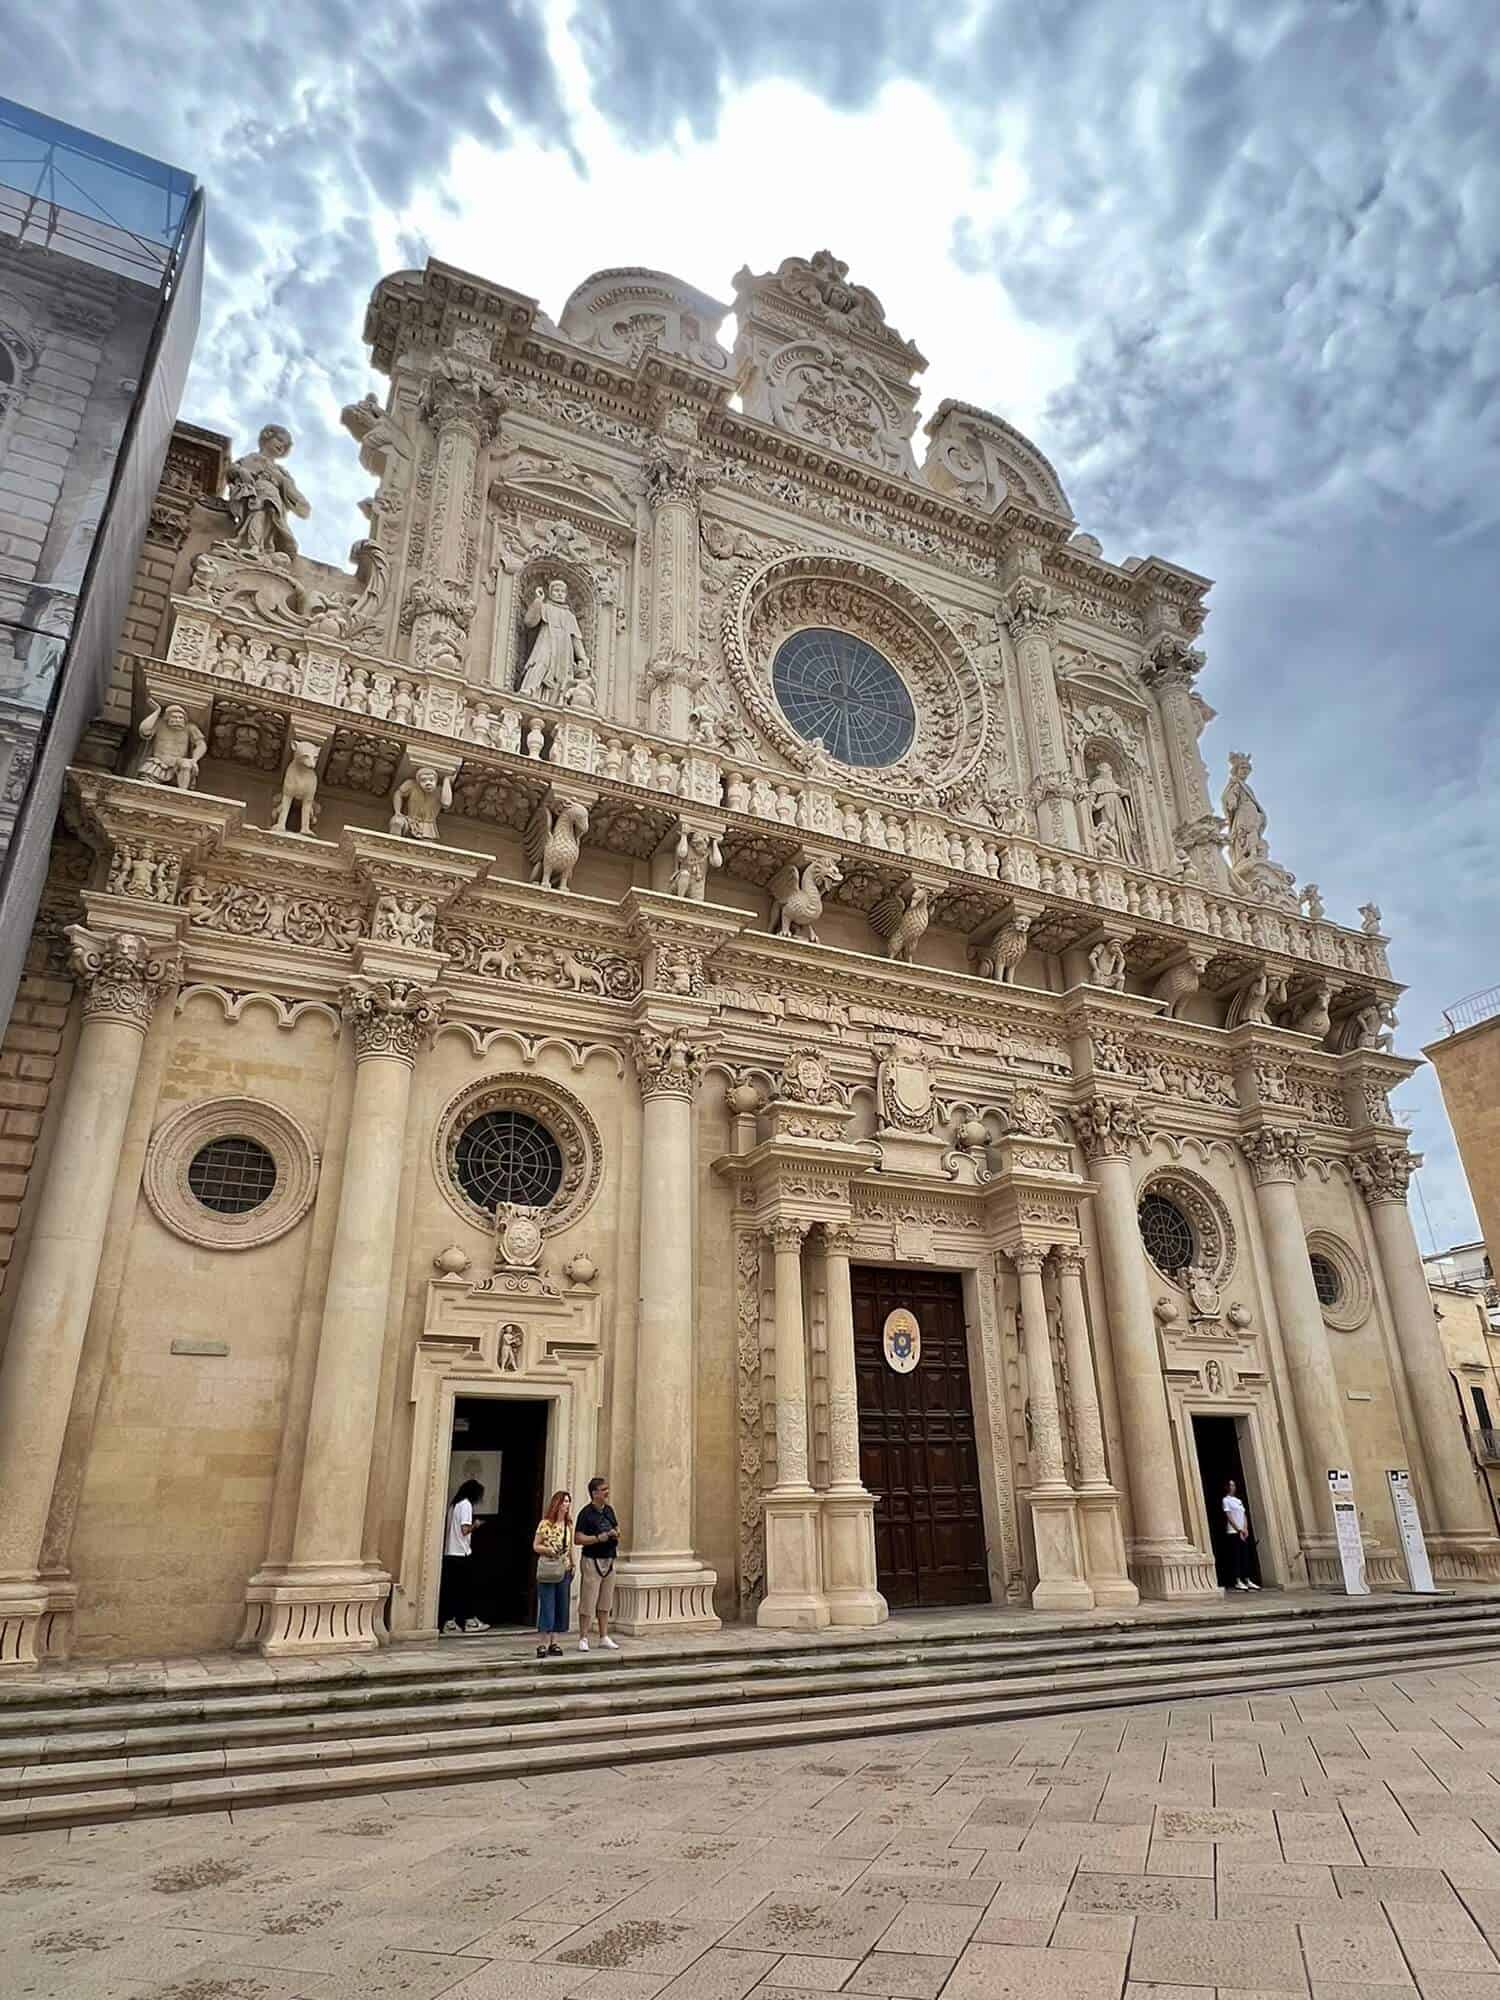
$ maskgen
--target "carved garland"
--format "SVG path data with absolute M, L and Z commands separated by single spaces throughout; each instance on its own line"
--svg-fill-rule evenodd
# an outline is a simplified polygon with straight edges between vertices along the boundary
M 544 1234 L 553 1234 L 581 1219 L 596 1198 L 603 1178 L 603 1148 L 597 1124 L 581 1101 L 557 1083 L 508 1073 L 467 1086 L 450 1099 L 437 1120 L 433 1143 L 433 1170 L 443 1195 L 463 1221 L 487 1233 L 494 1229 L 494 1215 L 471 1200 L 458 1179 L 456 1157 L 460 1136 L 475 1119 L 493 1110 L 512 1110 L 527 1113 L 548 1128 L 563 1158 L 563 1177 L 557 1193 L 537 1218 Z
M 311 1206 L 317 1187 L 319 1156 L 310 1137 L 298 1121 L 276 1106 L 251 1098 L 227 1097 L 199 1101 L 179 1108 L 158 1127 L 147 1147 L 142 1186 L 147 1203 L 163 1226 L 190 1244 L 210 1249 L 243 1250 L 270 1243 L 294 1228 Z M 188 1169 L 203 1146 L 224 1138 L 248 1138 L 267 1149 L 275 1163 L 276 1179 L 272 1192 L 259 1206 L 239 1214 L 217 1212 L 201 1203 L 189 1185 Z

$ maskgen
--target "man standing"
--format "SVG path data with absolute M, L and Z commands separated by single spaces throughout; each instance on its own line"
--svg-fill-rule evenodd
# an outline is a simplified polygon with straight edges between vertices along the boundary
M 580 1651 L 589 1652 L 589 1626 L 591 1618 L 596 1619 L 598 1639 L 605 1648 L 618 1651 L 617 1642 L 608 1634 L 608 1619 L 613 1597 L 615 1564 L 620 1533 L 617 1517 L 609 1502 L 609 1483 L 598 1475 L 588 1482 L 589 1502 L 576 1518 L 574 1541 L 582 1552 L 580 1564 Z
M 1243 1591 L 1259 1590 L 1260 1586 L 1249 1577 L 1252 1555 L 1247 1509 L 1238 1494 L 1236 1482 L 1230 1478 L 1226 1483 L 1221 1503 L 1224 1519 L 1229 1567 L 1232 1579 L 1231 1587 Z

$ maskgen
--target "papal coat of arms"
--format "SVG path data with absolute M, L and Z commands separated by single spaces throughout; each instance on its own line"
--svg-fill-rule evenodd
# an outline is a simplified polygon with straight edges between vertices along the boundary
M 912 1372 L 919 1362 L 921 1350 L 921 1336 L 919 1322 L 909 1310 L 902 1308 L 891 1312 L 885 1320 L 882 1335 L 883 1350 L 888 1364 L 895 1373 L 906 1374 Z

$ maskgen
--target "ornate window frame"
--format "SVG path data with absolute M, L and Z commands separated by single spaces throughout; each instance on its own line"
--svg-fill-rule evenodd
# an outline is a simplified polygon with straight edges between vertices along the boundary
M 1215 1285 L 1223 1285 L 1234 1272 L 1237 1250 L 1236 1231 L 1225 1203 L 1207 1181 L 1177 1165 L 1150 1170 L 1134 1193 L 1137 1209 L 1146 1196 L 1154 1193 L 1173 1203 L 1187 1219 L 1194 1238 L 1194 1266 L 1205 1270 Z M 1151 1261 L 1143 1243 L 1141 1248 L 1153 1271 L 1180 1291 L 1188 1290 L 1188 1268 L 1175 1274 L 1163 1271 Z
M 309 1134 L 296 1119 L 276 1105 L 246 1097 L 216 1097 L 188 1104 L 171 1113 L 153 1133 L 146 1151 L 142 1187 L 147 1204 L 165 1229 L 187 1242 L 210 1250 L 247 1250 L 275 1241 L 295 1227 L 312 1208 L 321 1161 Z M 219 1213 L 200 1202 L 190 1188 L 187 1169 L 202 1147 L 216 1140 L 244 1136 L 265 1147 L 276 1163 L 276 1185 L 266 1201 L 240 1214 Z
M 1337 1272 L 1341 1285 L 1340 1298 L 1331 1304 L 1319 1304 L 1326 1325 L 1336 1330 L 1350 1332 L 1358 1330 L 1368 1319 L 1373 1303 L 1373 1286 L 1364 1262 L 1346 1241 L 1328 1229 L 1314 1228 L 1306 1233 L 1308 1256 L 1318 1255 L 1326 1259 Z
M 489 1235 L 495 1229 L 495 1215 L 469 1199 L 455 1172 L 458 1140 L 470 1122 L 487 1112 L 501 1109 L 526 1112 L 548 1128 L 563 1157 L 563 1183 L 549 1204 L 535 1213 L 544 1234 L 554 1234 L 582 1218 L 596 1198 L 603 1180 L 603 1145 L 596 1122 L 581 1100 L 556 1082 L 510 1071 L 465 1085 L 444 1105 L 434 1128 L 432 1159 L 433 1173 L 446 1200 L 463 1221 Z

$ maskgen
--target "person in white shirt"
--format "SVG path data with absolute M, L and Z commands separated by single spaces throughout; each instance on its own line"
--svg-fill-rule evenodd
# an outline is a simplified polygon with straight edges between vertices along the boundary
M 1247 1509 L 1238 1494 L 1236 1482 L 1231 1479 L 1226 1482 L 1221 1505 L 1224 1518 L 1228 1563 L 1233 1578 L 1232 1587 L 1242 1591 L 1259 1590 L 1259 1584 L 1250 1579 L 1249 1570 L 1252 1554 Z
M 476 1480 L 470 1479 L 460 1484 L 447 1511 L 443 1557 L 440 1614 L 440 1627 L 443 1634 L 473 1634 L 487 1632 L 490 1628 L 473 1615 L 471 1578 L 472 1538 L 475 1505 L 484 1497 L 484 1486 Z

